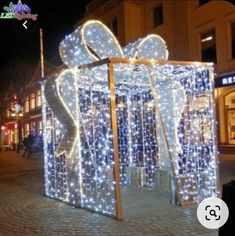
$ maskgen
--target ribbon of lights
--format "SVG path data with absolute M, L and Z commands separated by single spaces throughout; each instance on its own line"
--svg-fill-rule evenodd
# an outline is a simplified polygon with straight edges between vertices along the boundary
M 53 77 L 53 76 L 48 79 L 45 88 L 45 94 L 48 104 L 53 111 L 59 122 L 63 124 L 64 134 L 56 150 L 56 156 L 61 156 L 64 152 L 69 157 L 73 151 L 77 138 L 79 132 L 78 115 L 78 103 L 77 92 L 76 87 L 77 85 L 75 81 L 77 76 L 74 70 L 65 70 L 60 74 L 58 78 Z M 67 91 L 69 88 L 69 92 Z M 75 96 L 74 98 L 71 96 Z
M 43 106 L 44 140 L 46 194 L 77 206 L 81 206 L 104 214 L 115 215 L 116 202 L 115 191 L 117 184 L 114 179 L 113 172 L 115 164 L 113 158 L 114 149 L 112 141 L 114 137 L 111 128 L 110 103 L 110 90 L 108 81 L 109 67 L 105 64 L 87 67 L 83 65 L 109 57 L 118 58 L 113 64 L 117 107 L 116 111 L 117 115 L 120 176 L 122 184 L 131 184 L 134 170 L 141 174 L 141 185 L 156 188 L 162 184 L 159 180 L 160 170 L 172 173 L 173 185 L 171 189 L 175 189 L 176 202 L 198 201 L 203 198 L 217 194 L 216 181 L 215 143 L 213 89 L 212 75 L 213 69 L 210 64 L 190 63 L 179 64 L 166 61 L 153 61 L 157 60 L 168 60 L 168 51 L 164 40 L 156 35 L 150 35 L 126 46 L 123 50 L 110 30 L 100 22 L 92 20 L 87 22 L 64 39 L 60 45 L 60 53 L 62 60 L 70 69 L 64 71 L 58 76 L 54 76 L 46 82 L 44 95 L 47 101 Z M 136 63 L 139 59 L 147 59 L 148 63 Z

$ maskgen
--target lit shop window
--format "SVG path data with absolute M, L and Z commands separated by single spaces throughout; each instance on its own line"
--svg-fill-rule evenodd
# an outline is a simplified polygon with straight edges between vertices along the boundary
M 40 107 L 41 105 L 41 92 L 39 89 L 36 93 L 36 107 Z
M 215 30 L 214 29 L 202 34 L 201 35 L 201 60 L 204 62 L 212 62 L 216 63 L 217 62 L 216 47 L 216 41 Z
M 229 145 L 230 144 L 235 144 L 235 92 L 230 92 L 225 98 L 225 106 L 226 116 L 227 122 L 226 120 L 227 126 L 227 131 L 228 137 L 227 137 Z
M 27 136 L 30 132 L 30 127 L 28 123 L 26 123 L 25 126 L 25 135 Z
M 34 136 L 36 133 L 36 122 L 31 122 L 31 132 Z
M 38 121 L 37 128 L 37 133 L 41 135 L 42 133 L 42 121 Z
M 26 134 L 25 136 L 25 129 L 23 125 L 21 132 L 22 138 L 25 138 Z
M 24 105 L 24 111 L 25 113 L 29 112 L 29 97 L 27 97 L 25 102 Z
M 35 97 L 35 93 L 32 93 L 30 96 L 30 107 L 31 111 L 33 109 L 35 109 L 36 98 Z

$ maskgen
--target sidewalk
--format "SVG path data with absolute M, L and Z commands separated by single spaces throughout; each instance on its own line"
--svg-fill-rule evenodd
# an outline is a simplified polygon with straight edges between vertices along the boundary
M 170 205 L 166 196 L 160 196 L 154 191 L 141 190 L 134 188 L 123 189 L 123 193 L 125 216 L 125 220 L 118 221 L 108 217 L 92 213 L 88 211 L 72 207 L 58 201 L 47 198 L 43 196 L 44 189 L 43 168 L 43 161 L 39 154 L 31 159 L 25 159 L 19 156 L 15 153 L 8 151 L 0 153 L 0 236 L 22 236 L 32 236 L 36 235 L 47 236 L 74 235 L 83 236 L 87 235 L 114 236 L 126 235 L 131 236 L 135 235 L 154 236 L 174 235 L 179 236 L 197 235 L 216 236 L 217 230 L 208 230 L 201 226 L 196 217 L 196 206 L 188 207 L 180 207 Z
M 41 153 L 34 153 L 32 157 L 33 158 L 26 158 L 22 157 L 23 152 L 18 153 L 15 151 L 2 151 L 4 152 L 0 152 L 0 180 L 6 176 L 8 177 L 21 175 L 28 172 L 41 171 L 43 170 L 43 158 Z

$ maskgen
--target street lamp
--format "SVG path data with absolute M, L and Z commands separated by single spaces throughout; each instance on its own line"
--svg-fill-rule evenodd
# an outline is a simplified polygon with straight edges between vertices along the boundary
M 21 119 L 23 116 L 22 106 L 19 104 L 15 104 L 12 112 L 10 115 L 15 118 L 17 122 L 18 134 L 18 142 L 16 146 L 17 153 L 19 153 L 20 145 L 22 140 L 21 125 Z
M 21 105 L 17 104 L 15 104 L 14 107 L 13 112 L 11 114 L 12 117 L 17 117 L 15 118 L 22 117 L 23 116 L 22 107 Z

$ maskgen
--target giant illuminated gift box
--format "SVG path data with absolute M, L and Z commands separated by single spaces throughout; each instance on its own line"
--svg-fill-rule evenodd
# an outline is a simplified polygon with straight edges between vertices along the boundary
M 159 184 L 158 174 L 165 171 L 171 178 L 172 201 L 179 204 L 198 202 L 204 198 L 217 194 L 216 163 L 215 122 L 213 91 L 213 65 L 208 63 L 167 61 L 168 51 L 164 40 L 160 37 L 153 34 L 128 45 L 123 50 L 109 29 L 99 21 L 89 21 L 68 36 L 61 42 L 60 49 L 61 59 L 69 67 L 60 74 L 50 76 L 42 87 L 43 101 L 43 120 L 45 175 L 45 192 L 47 196 L 61 200 L 70 204 L 122 219 L 121 183 L 126 186 L 129 182 L 130 169 L 141 171 L 142 186 L 153 187 Z

